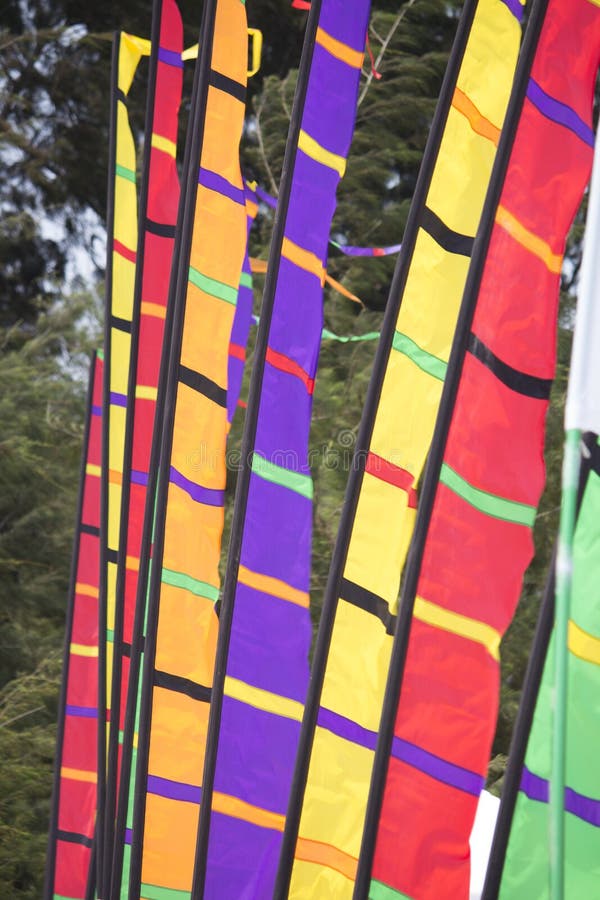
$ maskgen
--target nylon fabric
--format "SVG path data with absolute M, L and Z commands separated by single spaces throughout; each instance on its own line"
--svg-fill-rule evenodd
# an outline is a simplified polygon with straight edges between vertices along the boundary
M 450 613 L 474 618 L 504 636 L 521 593 L 523 574 L 533 555 L 532 522 L 544 484 L 543 443 L 548 396 L 532 396 L 507 383 L 468 351 L 464 360 L 441 471 L 451 471 L 464 480 L 458 493 L 443 477 L 438 484 L 416 594 Z M 547 381 L 554 376 L 560 269 L 566 238 L 592 168 L 590 143 L 563 122 L 544 116 L 526 93 L 494 221 L 471 330 L 499 360 L 520 373 Z M 396 717 L 394 742 L 409 742 L 458 771 L 470 773 L 483 787 L 496 725 L 499 688 L 499 664 L 474 635 L 452 633 L 414 618 L 412 625 L 402 691 Z M 469 840 L 478 798 L 470 780 L 440 777 L 442 770 L 429 768 L 418 758 L 401 760 L 391 753 L 372 873 L 376 880 L 420 900 L 469 897 Z M 587 0 L 566 4 L 550 0 L 529 78 L 557 103 L 589 125 L 600 46 L 600 19 Z M 536 890 L 522 896 L 542 896 Z M 534 239 L 521 241 L 524 232 Z
M 91 405 L 87 412 L 89 419 L 88 443 L 82 449 L 86 462 L 81 519 L 79 523 L 79 549 L 76 565 L 76 581 L 73 594 L 68 600 L 73 610 L 71 631 L 66 636 L 69 652 L 67 667 L 63 675 L 66 680 L 66 705 L 59 713 L 65 723 L 62 750 L 54 762 L 60 771 L 58 798 L 53 801 L 58 805 L 54 876 L 49 886 L 50 896 L 62 896 L 78 900 L 85 900 L 89 873 L 96 812 L 98 716 L 98 666 L 100 539 L 100 479 L 101 471 L 103 355 L 97 353 L 89 375 L 92 381 Z
M 174 416 L 162 559 L 152 560 L 164 572 L 160 592 L 153 685 L 147 685 L 151 702 L 148 777 L 135 787 L 145 795 L 145 817 L 141 848 L 141 878 L 145 892 L 191 892 L 201 783 L 218 622 L 213 599 L 219 588 L 218 568 L 224 517 L 223 503 L 226 478 L 225 445 L 228 428 L 225 395 L 227 388 L 229 349 L 246 245 L 247 215 L 239 161 L 239 146 L 244 120 L 248 38 L 245 8 L 238 0 L 219 0 L 216 9 L 207 104 L 199 169 L 217 177 L 198 180 L 194 220 Z M 199 376 L 192 388 L 183 369 Z M 208 590 L 197 591 L 191 581 L 208 586 Z
M 389 357 L 370 447 L 373 462 L 363 476 L 342 583 L 356 584 L 376 600 L 372 613 L 355 606 L 342 590 L 335 618 L 319 716 L 331 712 L 375 733 L 378 729 L 391 647 L 390 620 L 395 614 L 400 579 L 415 519 L 415 491 L 429 448 L 469 261 L 462 238 L 453 252 L 443 247 L 431 234 L 433 222 L 469 239 L 475 237 L 497 144 L 463 115 L 464 97 L 497 131 L 501 128 L 509 96 L 520 38 L 519 22 L 501 0 L 482 0 L 475 14 L 426 202 L 426 211 L 418 233 L 396 327 L 394 345 Z M 356 859 L 359 852 L 375 746 L 355 751 L 351 737 L 336 737 L 333 748 L 329 729 L 317 725 L 300 826 L 300 837 L 326 843 Z M 354 879 L 317 863 L 298 858 L 293 869 L 291 897 L 306 898 L 314 896 L 352 897 Z M 404 473 L 392 484 L 387 474 L 391 466 Z M 349 770 L 343 763 L 356 752 L 357 757 Z M 490 656 L 482 646 L 481 653 L 486 659 Z M 453 635 L 450 640 L 465 642 Z

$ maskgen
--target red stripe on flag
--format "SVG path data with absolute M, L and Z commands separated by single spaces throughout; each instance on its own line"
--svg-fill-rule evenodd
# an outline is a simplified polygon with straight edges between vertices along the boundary
M 266 355 L 266 362 L 279 370 L 298 377 L 304 384 L 309 394 L 312 395 L 314 388 L 314 381 L 302 367 L 293 360 L 286 356 L 273 350 L 272 348 L 268 348 Z
M 136 252 L 130 249 L 123 244 L 114 238 L 113 243 L 113 250 L 120 255 L 131 262 L 135 264 L 136 262 Z
M 245 360 L 245 348 L 242 346 L 234 343 L 230 343 L 229 348 L 229 355 L 240 360 L 244 362 Z
M 365 465 L 365 472 L 394 486 L 398 487 L 407 492 L 408 496 L 408 507 L 417 509 L 417 494 L 413 487 L 414 479 L 410 472 L 369 451 Z

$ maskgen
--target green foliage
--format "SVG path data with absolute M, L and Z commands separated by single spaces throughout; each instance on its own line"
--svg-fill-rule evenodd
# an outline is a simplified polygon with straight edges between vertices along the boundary
M 56 646 L 62 632 L 72 538 L 82 430 L 84 387 L 82 381 L 81 339 L 72 320 L 81 303 L 73 303 L 72 307 L 56 310 L 40 318 L 36 332 L 16 327 L 0 334 L 0 555 L 0 686 L 19 673 L 31 671 Z
M 60 676 L 61 654 L 55 651 L 31 674 L 15 680 L 0 690 L 0 788 L 0 896 L 4 898 L 22 898 L 26 900 L 36 900 L 41 897 L 49 816 L 57 707 L 56 701 Z

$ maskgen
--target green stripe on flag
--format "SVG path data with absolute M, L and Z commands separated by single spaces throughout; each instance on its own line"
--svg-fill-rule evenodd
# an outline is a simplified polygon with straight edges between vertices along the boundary
M 165 568 L 163 568 L 161 581 L 165 584 L 187 590 L 196 595 L 210 600 L 216 602 L 219 596 L 219 590 L 214 586 L 194 578 L 191 576 Z
M 251 288 L 253 287 L 253 282 L 252 275 L 246 272 L 242 272 L 240 279 L 240 286 Z
M 380 332 L 370 332 L 363 335 L 341 336 L 336 334 L 325 328 L 322 329 L 322 340 L 333 340 L 344 343 L 377 340 L 380 336 Z
M 112 643 L 114 642 L 114 630 L 110 629 L 107 629 L 106 634 L 106 636 L 107 642 Z
M 410 338 L 400 332 L 396 331 L 393 340 L 393 348 L 397 351 L 410 358 L 412 362 L 428 374 L 437 379 L 443 381 L 445 377 L 447 368 L 447 363 L 423 349 Z
M 379 881 L 372 879 L 370 884 L 369 893 L 369 900 L 412 900 L 409 896 L 398 891 Z
M 217 280 L 207 276 L 190 266 L 189 271 L 189 281 L 204 292 L 208 294 L 233 305 L 236 305 L 237 301 L 238 290 Z
M 309 499 L 313 498 L 313 485 L 311 477 L 307 475 L 289 470 L 281 466 L 274 464 L 258 454 L 254 453 L 252 463 L 252 471 L 259 477 L 265 480 L 289 489 Z
M 191 896 L 190 891 L 173 889 L 146 884 L 141 884 L 140 896 L 141 900 L 190 900 Z
M 136 182 L 136 176 L 135 172 L 119 164 L 116 164 L 116 175 L 121 177 L 135 184 Z
M 536 511 L 535 507 L 495 495 L 472 486 L 445 463 L 443 463 L 439 481 L 472 506 L 488 516 L 530 527 L 534 525 Z

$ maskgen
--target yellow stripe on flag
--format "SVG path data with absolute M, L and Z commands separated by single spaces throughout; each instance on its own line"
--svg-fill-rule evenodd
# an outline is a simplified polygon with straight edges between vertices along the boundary
M 569 620 L 568 631 L 568 648 L 571 653 L 585 661 L 596 665 L 600 665 L 600 639 L 581 629 L 573 620 Z
M 76 656 L 89 657 L 91 658 L 98 657 L 98 647 L 74 643 L 70 643 L 70 653 Z
M 135 395 L 136 399 L 156 400 L 157 396 L 157 388 L 152 386 L 137 385 L 135 389 Z
M 415 601 L 414 617 L 425 623 L 473 641 L 482 644 L 495 660 L 499 660 L 500 633 L 491 626 L 483 622 L 446 609 L 418 596 Z
M 160 135 L 153 133 L 151 139 L 151 146 L 155 149 L 159 150 L 163 152 L 174 159 L 176 158 L 176 144 L 172 141 Z
M 510 234 L 518 243 L 541 260 L 552 273 L 560 274 L 562 266 L 562 255 L 554 253 L 548 243 L 525 227 L 509 210 L 500 205 L 497 210 L 496 219 L 497 224 Z
M 318 162 L 338 172 L 338 173 L 343 178 L 346 168 L 346 158 L 327 150 L 302 129 L 299 136 L 298 147 L 308 156 Z
M 238 679 L 227 676 L 225 680 L 225 694 L 229 697 L 264 711 L 270 713 L 301 722 L 303 714 L 303 706 L 300 702 L 280 696 L 248 684 Z

